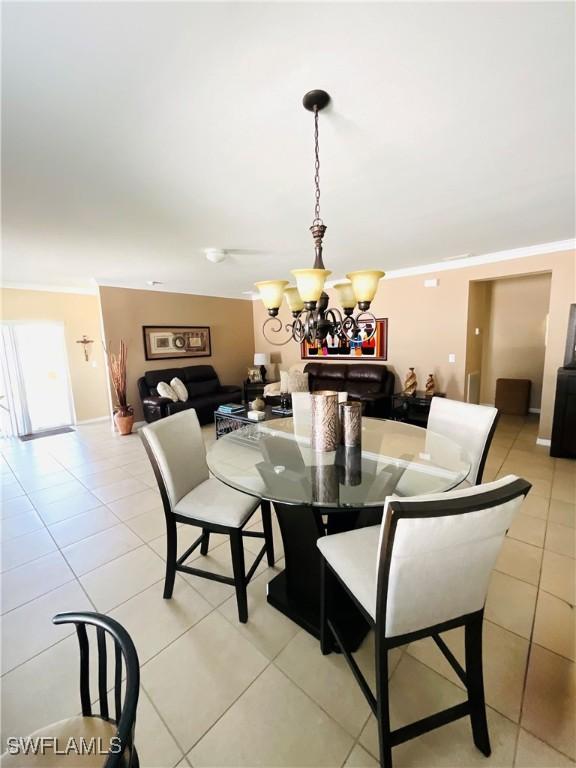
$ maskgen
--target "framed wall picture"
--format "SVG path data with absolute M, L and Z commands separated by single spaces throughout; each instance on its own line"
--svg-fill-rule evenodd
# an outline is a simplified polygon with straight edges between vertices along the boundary
M 175 359 L 211 356 L 210 327 L 188 326 L 143 326 L 143 336 L 145 355 L 146 360 Z
M 376 319 L 376 333 L 368 340 L 367 336 L 371 333 L 374 323 L 370 319 L 358 321 L 359 330 L 354 339 L 350 340 L 328 335 L 323 341 L 319 341 L 312 345 L 305 341 L 301 342 L 301 359 L 312 359 L 371 360 L 387 360 L 387 354 L 388 318 Z

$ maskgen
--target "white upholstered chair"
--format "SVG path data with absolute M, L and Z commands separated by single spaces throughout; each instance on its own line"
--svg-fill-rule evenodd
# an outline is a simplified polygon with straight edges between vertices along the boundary
M 512 475 L 490 483 L 439 494 L 406 498 L 391 497 L 387 500 L 382 525 L 358 529 L 317 539 L 322 557 L 321 616 L 321 650 L 325 655 L 337 644 L 343 652 L 378 721 L 381 767 L 392 767 L 392 747 L 459 718 L 470 716 L 475 746 L 487 756 L 491 753 L 485 710 L 482 665 L 482 620 L 489 581 L 506 532 L 531 486 L 528 482 Z M 388 695 L 388 650 L 427 636 L 432 637 L 467 689 L 467 701 L 394 731 L 390 730 Z M 345 644 L 331 614 L 331 598 L 335 580 L 343 584 L 375 632 L 376 691 L 374 695 Z M 461 666 L 440 636 L 441 632 L 460 626 L 465 628 L 465 670 Z
M 274 557 L 270 505 L 267 501 L 245 494 L 229 487 L 210 475 L 206 459 L 206 453 L 200 425 L 194 409 L 189 409 L 149 424 L 140 430 L 140 434 L 155 473 L 163 503 L 167 530 L 167 550 L 164 598 L 172 598 L 175 576 L 178 571 L 226 583 L 235 586 L 240 622 L 248 621 L 246 587 L 265 553 L 269 565 L 274 565 Z M 202 556 L 208 553 L 210 532 L 224 533 L 229 536 L 232 556 L 233 578 L 188 566 L 183 564 L 199 545 Z M 201 527 L 203 533 L 181 556 L 177 555 L 177 522 Z M 245 573 L 243 536 L 265 538 L 265 543 L 249 571 Z M 264 532 L 245 531 L 245 526 L 260 505 Z
M 439 397 L 433 397 L 431 404 L 427 428 L 429 432 L 439 434 L 451 439 L 464 449 L 471 464 L 470 472 L 464 485 L 475 485 L 481 483 L 485 463 L 497 423 L 498 411 L 495 407 L 471 404 Z

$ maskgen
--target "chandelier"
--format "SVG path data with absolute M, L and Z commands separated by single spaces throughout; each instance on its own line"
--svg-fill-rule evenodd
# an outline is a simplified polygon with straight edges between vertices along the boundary
M 378 270 L 368 270 L 354 271 L 347 274 L 348 281 L 333 284 L 342 310 L 329 306 L 329 297 L 324 291 L 325 281 L 332 272 L 324 268 L 322 243 L 326 228 L 320 215 L 320 171 L 318 125 L 319 112 L 330 102 L 330 95 L 322 90 L 312 90 L 303 97 L 303 107 L 314 113 L 315 191 L 314 219 L 310 228 L 315 243 L 315 260 L 313 268 L 292 270 L 297 286 L 290 286 L 288 280 L 268 280 L 255 283 L 269 316 L 263 324 L 262 331 L 267 341 L 277 347 L 292 341 L 299 343 L 305 341 L 313 347 L 329 338 L 333 346 L 341 346 L 357 340 L 367 341 L 375 335 L 377 326 L 375 316 L 368 311 L 376 293 L 379 281 L 386 273 Z M 284 297 L 292 314 L 292 323 L 283 324 L 278 315 Z M 278 334 L 286 334 L 282 341 L 277 341 Z M 359 311 L 354 314 L 357 305 Z

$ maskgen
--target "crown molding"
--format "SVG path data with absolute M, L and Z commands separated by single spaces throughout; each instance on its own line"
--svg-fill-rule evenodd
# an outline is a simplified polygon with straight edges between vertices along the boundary
M 474 256 L 393 270 L 387 271 L 385 279 L 393 279 L 410 276 L 447 271 L 518 259 L 533 256 L 576 250 L 576 238 L 553 242 L 490 253 Z
M 53 293 L 63 293 L 87 295 L 97 295 L 98 291 L 98 287 L 95 283 L 92 285 L 77 286 L 36 283 L 28 283 L 5 281 L 0 282 L 0 288 L 20 290 L 48 292 Z

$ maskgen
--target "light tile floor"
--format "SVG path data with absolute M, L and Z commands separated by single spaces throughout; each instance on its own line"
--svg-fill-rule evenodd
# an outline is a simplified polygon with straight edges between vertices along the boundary
M 131 632 L 143 663 L 136 740 L 143 766 L 375 766 L 377 743 L 375 722 L 340 656 L 321 657 L 317 642 L 266 603 L 266 583 L 276 571 L 262 565 L 249 590 L 249 623 L 238 624 L 233 590 L 229 586 L 179 575 L 172 601 L 162 600 L 165 539 L 163 516 L 155 481 L 138 436 L 119 437 L 105 424 L 83 426 L 74 433 L 23 443 L 4 440 L 0 470 L 2 481 L 2 738 L 21 734 L 79 711 L 76 639 L 68 628 L 51 625 L 54 612 L 71 609 L 107 611 Z M 460 721 L 394 749 L 395 766 L 507 766 L 551 768 L 575 764 L 576 679 L 574 673 L 574 610 L 576 511 L 576 462 L 551 459 L 536 443 L 536 419 L 501 418 L 486 467 L 486 480 L 514 472 L 533 482 L 533 489 L 507 537 L 490 585 L 485 622 L 485 674 L 493 754 L 488 761 L 474 749 L 467 721 Z M 463 687 L 432 642 L 424 640 L 394 652 L 391 665 L 392 718 L 396 726 L 462 700 Z M 207 562 L 218 572 L 230 571 L 228 546 L 223 536 L 213 536 Z M 372 642 L 370 635 L 356 656 L 369 678 L 373 676 Z M 463 663 L 463 634 L 457 630 L 446 634 L 448 645 Z M 182 547 L 192 539 L 192 529 L 180 528 Z M 259 542 L 247 540 L 248 562 Z M 203 429 L 207 444 L 213 440 L 213 427 Z M 276 526 L 276 549 L 282 558 L 281 540 Z

